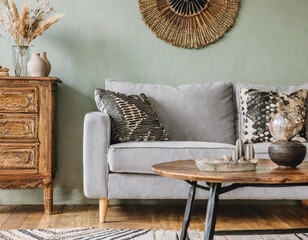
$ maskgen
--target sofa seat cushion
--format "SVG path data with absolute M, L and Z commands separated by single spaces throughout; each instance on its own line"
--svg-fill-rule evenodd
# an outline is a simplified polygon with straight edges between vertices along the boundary
M 161 142 L 157 141 L 155 142 L 135 142 L 114 144 L 110 146 L 108 156 L 109 167 L 111 172 L 124 173 L 133 173 L 154 174 L 151 166 L 158 163 L 171 161 L 204 158 L 222 158 L 223 155 L 231 155 L 234 149 L 234 145 L 222 143 L 204 142 L 169 141 Z
M 254 144 L 255 153 L 255 157 L 258 158 L 269 159 L 268 150 L 268 148 L 271 143 L 270 142 L 266 142 L 264 143 L 258 143 Z M 308 161 L 308 154 L 307 152 L 304 160 L 304 161 Z M 307 142 L 302 143 L 306 146 L 306 147 L 308 151 L 308 142 Z

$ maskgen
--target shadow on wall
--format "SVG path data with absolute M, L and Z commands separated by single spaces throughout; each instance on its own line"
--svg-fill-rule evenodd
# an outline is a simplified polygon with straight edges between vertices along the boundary
M 73 34 L 65 35 L 64 39 L 64 31 L 62 34 L 58 31 L 57 36 L 53 35 L 47 38 L 47 44 L 54 49 L 53 55 L 58 57 L 53 66 L 53 74 L 61 79 L 64 82 L 58 86 L 57 108 L 57 150 L 58 168 L 55 181 L 55 186 L 62 188 L 82 188 L 83 176 L 82 150 L 83 138 L 83 120 L 86 113 L 97 110 L 94 99 L 94 88 L 99 87 L 104 88 L 104 77 L 119 77 L 112 74 L 113 68 L 125 65 L 127 72 L 134 67 L 134 61 L 129 57 L 132 55 L 128 50 L 127 46 L 117 45 L 111 39 L 97 40 L 78 41 L 78 37 Z
M 64 84 L 59 85 L 57 103 L 58 110 L 57 111 L 57 162 L 58 166 L 55 181 L 55 186 L 63 188 L 82 188 L 82 150 L 83 128 L 83 120 L 84 116 L 93 106 L 93 98 L 92 98 L 81 93 L 75 89 L 70 87 L 64 83 Z
M 75 188 L 82 189 L 83 185 L 83 169 L 82 156 L 83 134 L 83 122 L 85 114 L 92 111 L 97 111 L 93 95 L 95 87 L 104 87 L 104 78 L 108 76 L 114 77 L 109 73 L 113 71 L 111 66 L 126 65 L 131 62 L 129 58 L 131 53 L 125 53 L 121 46 L 114 45 L 111 39 L 97 40 L 91 40 L 83 41 L 77 40 L 81 37 L 73 34 L 68 34 L 63 31 L 58 31 L 57 36 L 53 35 L 49 36 L 44 44 L 50 47 L 52 54 L 56 56 L 53 66 L 53 74 L 61 79 L 63 83 L 58 85 L 57 109 L 57 152 L 58 166 L 55 181 L 55 187 L 75 189 Z

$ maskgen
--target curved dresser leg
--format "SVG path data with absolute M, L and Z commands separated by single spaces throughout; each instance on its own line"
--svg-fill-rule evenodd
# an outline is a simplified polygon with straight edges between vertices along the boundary
M 44 191 L 44 210 L 45 214 L 50 215 L 52 214 L 53 206 L 53 188 L 52 184 L 47 184 L 49 185 L 45 186 Z

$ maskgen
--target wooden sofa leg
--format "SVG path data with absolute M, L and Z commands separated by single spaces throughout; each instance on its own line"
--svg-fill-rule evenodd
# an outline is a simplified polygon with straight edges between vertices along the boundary
M 108 205 L 109 200 L 106 198 L 104 199 L 99 199 L 99 222 L 104 223 L 106 218 L 106 216 Z
M 308 200 L 302 200 L 302 205 L 303 205 L 308 207 Z

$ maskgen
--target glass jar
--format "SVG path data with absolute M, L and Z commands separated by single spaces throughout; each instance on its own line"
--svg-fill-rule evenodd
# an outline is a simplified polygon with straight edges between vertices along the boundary
M 15 74 L 15 76 L 28 76 L 27 65 L 28 62 L 30 58 L 30 46 L 19 46 L 13 45 L 15 46 L 12 46 L 13 59 L 13 63 Z

